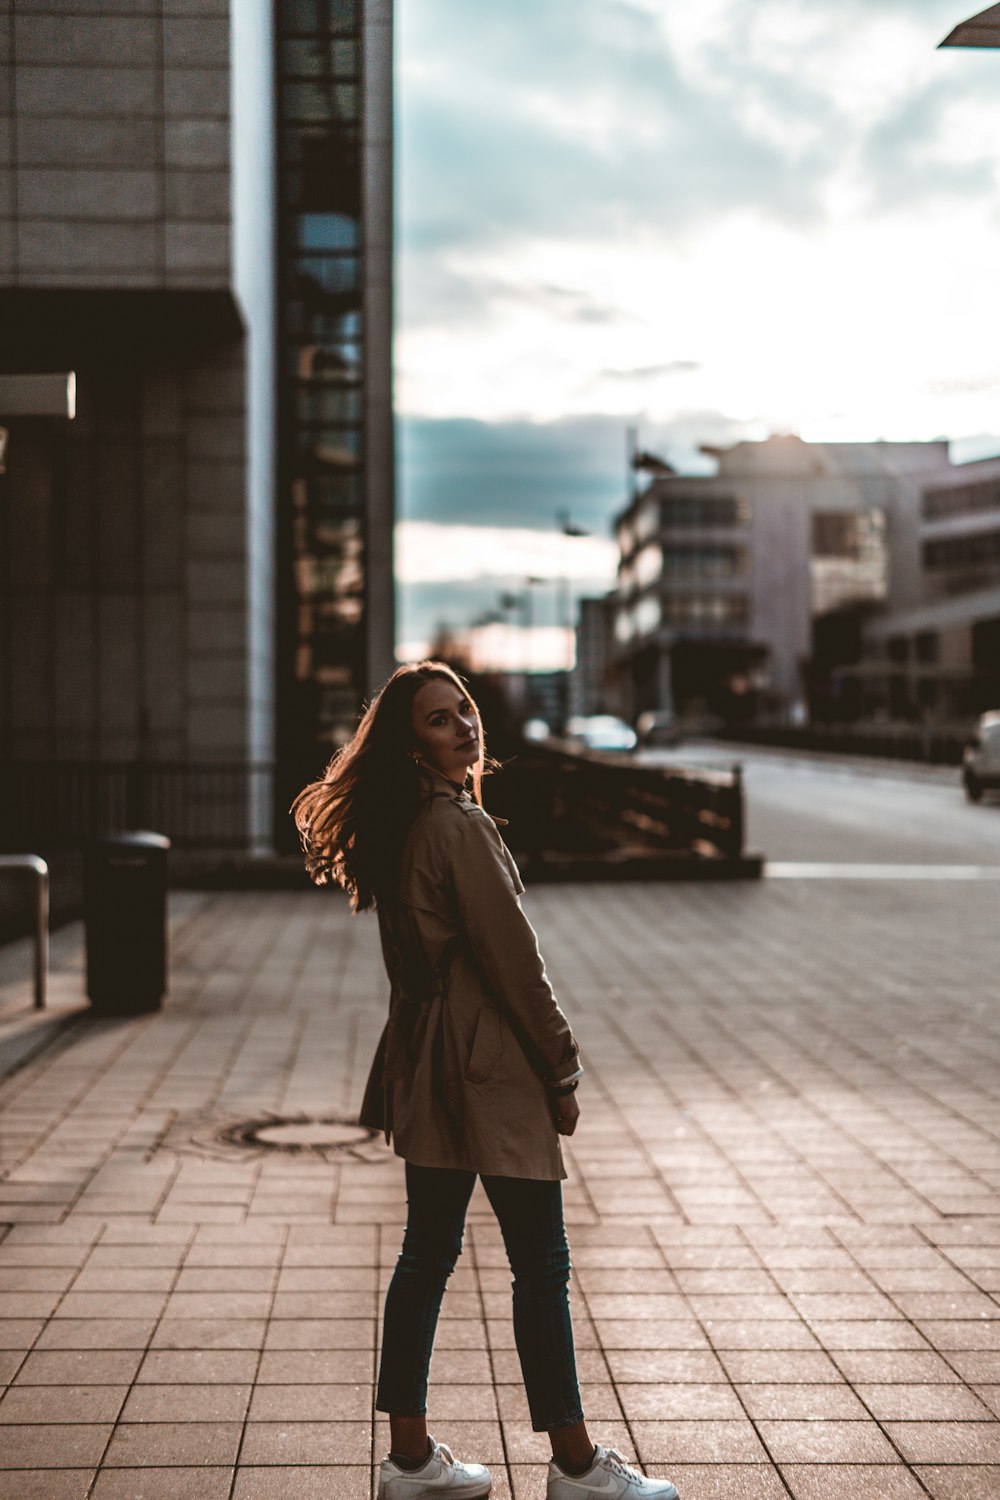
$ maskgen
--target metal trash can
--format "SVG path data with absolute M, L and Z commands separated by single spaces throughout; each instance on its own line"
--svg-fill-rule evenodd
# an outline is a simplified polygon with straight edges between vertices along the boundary
M 87 992 L 93 1009 L 115 1014 L 136 1014 L 158 1009 L 167 986 L 167 853 L 171 844 L 167 837 L 153 832 L 138 831 L 101 837 L 89 848 L 85 870 L 84 907 L 85 911 Z

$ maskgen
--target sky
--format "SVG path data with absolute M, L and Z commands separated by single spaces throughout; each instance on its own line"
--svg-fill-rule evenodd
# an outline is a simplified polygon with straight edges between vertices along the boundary
M 711 471 L 698 447 L 792 431 L 811 441 L 951 438 L 957 460 L 1000 451 L 1000 51 L 935 49 L 946 33 L 983 5 L 964 0 L 540 0 L 407 0 L 397 11 L 397 288 L 396 391 L 400 438 L 399 633 L 401 655 L 417 654 L 443 621 L 457 627 L 497 605 L 500 593 L 525 593 L 527 575 L 549 581 L 532 587 L 533 665 L 561 664 L 566 596 L 601 592 L 614 582 L 611 519 L 627 500 L 626 429 L 685 472 Z M 587 537 L 562 537 L 557 518 L 567 513 Z M 508 643 L 527 615 L 509 613 Z

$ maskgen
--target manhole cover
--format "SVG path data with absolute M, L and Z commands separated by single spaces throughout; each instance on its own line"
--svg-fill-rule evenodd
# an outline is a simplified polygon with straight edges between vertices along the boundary
M 306 1149 L 325 1149 L 358 1144 L 369 1139 L 369 1132 L 366 1128 L 330 1120 L 315 1120 L 299 1122 L 284 1121 L 254 1128 L 249 1136 L 254 1142 L 275 1149 L 295 1151 Z
M 221 1159 L 234 1155 L 263 1157 L 276 1152 L 311 1159 L 318 1162 L 352 1160 L 372 1165 L 393 1159 L 383 1143 L 381 1131 L 361 1126 L 354 1120 L 325 1115 L 261 1113 L 253 1117 L 234 1120 L 201 1115 L 175 1117 L 153 1149 L 153 1153 L 161 1148 Z
M 312 1154 L 326 1157 L 332 1154 L 348 1153 L 371 1142 L 379 1133 L 355 1122 L 329 1117 L 294 1116 L 290 1117 L 266 1116 L 230 1124 L 217 1131 L 217 1138 L 222 1144 L 254 1150 L 275 1151 L 291 1154 Z

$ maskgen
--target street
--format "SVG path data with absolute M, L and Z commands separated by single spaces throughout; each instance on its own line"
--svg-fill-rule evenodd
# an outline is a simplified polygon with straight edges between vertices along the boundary
M 961 866 L 1000 866 L 1000 797 L 987 797 L 977 806 L 966 801 L 957 768 L 910 766 L 901 762 L 837 759 L 831 756 L 693 740 L 673 750 L 640 751 L 639 760 L 645 764 L 727 766 L 741 762 L 746 779 L 747 849 L 764 852 L 769 862 L 835 862 Z

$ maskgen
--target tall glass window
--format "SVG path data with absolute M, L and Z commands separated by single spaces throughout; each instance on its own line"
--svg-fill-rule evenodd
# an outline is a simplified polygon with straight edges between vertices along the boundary
M 354 729 L 367 681 L 364 626 L 366 548 L 363 419 L 364 344 L 361 125 L 361 0 L 276 0 L 278 170 L 279 364 L 279 568 L 279 659 L 283 690 L 279 705 L 279 751 L 291 786 L 318 772 L 326 758 Z

